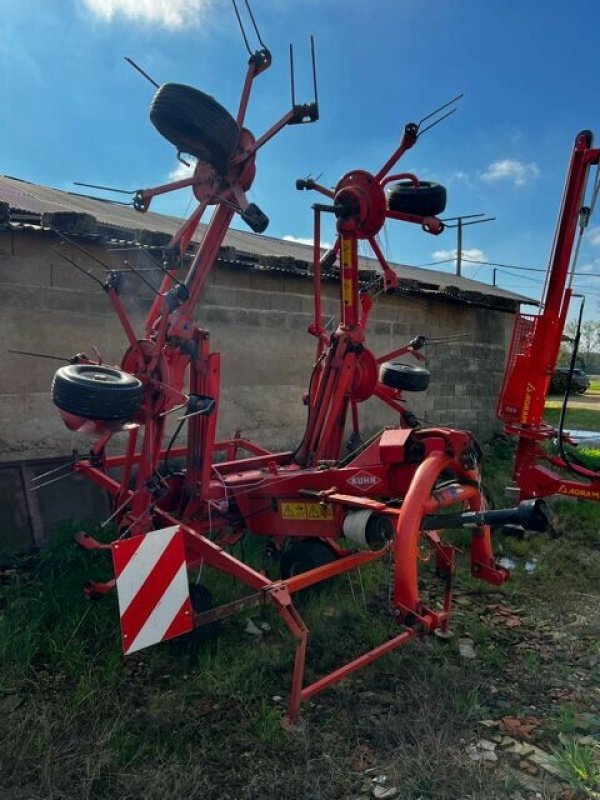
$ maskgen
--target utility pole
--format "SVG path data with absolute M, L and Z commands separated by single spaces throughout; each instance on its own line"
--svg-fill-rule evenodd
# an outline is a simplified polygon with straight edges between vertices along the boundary
M 485 213 L 479 213 L 481 214 L 462 215 L 455 217 L 440 220 L 444 223 L 445 227 L 457 229 L 457 245 L 456 268 L 456 274 L 461 277 L 462 257 L 462 230 L 464 226 L 493 221 L 497 218 L 489 217 L 482 219 L 482 217 L 486 217 Z M 454 222 L 457 224 L 448 224 L 448 222 Z M 463 220 L 472 220 L 466 222 Z

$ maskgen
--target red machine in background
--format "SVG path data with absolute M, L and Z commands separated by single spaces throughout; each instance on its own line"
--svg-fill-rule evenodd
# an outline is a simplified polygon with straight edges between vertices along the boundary
M 480 484 L 481 450 L 469 432 L 444 428 L 422 428 L 404 405 L 402 390 L 425 390 L 430 379 L 427 370 L 394 361 L 400 355 L 418 353 L 428 340 L 421 336 L 383 356 L 373 355 L 366 343 L 371 297 L 359 290 L 358 241 L 367 240 L 380 262 L 386 287 L 397 281 L 375 239 L 387 218 L 412 223 L 437 236 L 444 228 L 437 216 L 445 207 L 445 190 L 408 174 L 388 174 L 403 154 L 417 142 L 423 124 L 407 124 L 399 147 L 375 175 L 359 169 L 346 174 L 332 191 L 310 180 L 298 181 L 298 189 L 315 189 L 330 201 L 315 206 L 314 280 L 315 316 L 309 330 L 317 339 L 317 352 L 305 400 L 308 411 L 305 433 L 295 451 L 274 453 L 240 436 L 217 442 L 221 356 L 211 350 L 208 331 L 194 322 L 195 309 L 235 211 L 258 233 L 269 221 L 245 196 L 254 179 L 256 151 L 286 125 L 317 120 L 317 102 L 296 106 L 257 140 L 243 124 L 253 80 L 271 65 L 271 57 L 264 45 L 250 59 L 236 119 L 211 98 L 188 86 L 165 84 L 156 91 L 150 114 L 153 124 L 178 149 L 199 159 L 191 178 L 135 193 L 135 207 L 143 213 L 155 195 L 190 186 L 199 205 L 173 238 L 165 254 L 165 276 L 140 337 L 134 330 L 119 296 L 119 273 L 111 272 L 104 286 L 130 344 L 118 369 L 80 356 L 54 375 L 53 400 L 71 429 L 96 434 L 91 453 L 73 466 L 113 495 L 117 539 L 106 545 L 83 533 L 77 539 L 84 548 L 112 551 L 116 579 L 88 585 L 90 595 L 118 589 L 124 650 L 130 652 L 265 602 L 273 605 L 297 641 L 287 722 L 297 723 L 300 702 L 420 634 L 448 632 L 456 549 L 442 539 L 442 530 L 467 525 L 471 530 L 471 574 L 496 586 L 509 578 L 509 572 L 494 563 L 489 522 L 518 522 L 529 528 L 546 528 L 545 510 L 535 501 L 507 511 L 487 511 Z M 297 591 L 379 559 L 391 559 L 390 610 L 403 627 L 398 635 L 309 685 L 303 686 L 308 631 L 292 599 Z M 210 568 L 232 576 L 251 590 L 244 598 L 210 610 L 199 603 L 196 583 L 188 590 L 187 572 L 203 575 Z M 227 550 L 247 532 L 269 537 L 273 551 L 280 556 L 281 578 L 273 579 L 235 557 Z M 374 395 L 398 413 L 398 424 L 360 445 L 359 405 Z M 330 336 L 322 322 L 320 270 L 340 260 L 340 321 Z M 422 547 L 430 548 L 443 586 L 443 605 L 428 608 L 419 595 L 419 567 Z M 184 280 L 177 278 L 177 268 L 207 207 L 214 206 L 212 218 Z M 321 259 L 320 222 L 322 213 L 334 214 L 337 231 L 336 246 Z M 108 441 L 124 430 L 128 440 L 123 454 L 107 456 Z M 180 412 L 176 433 L 165 446 L 166 416 Z M 352 451 L 343 455 L 349 415 L 352 429 Z M 187 445 L 175 447 L 176 434 L 186 424 Z
M 558 430 L 542 420 L 552 374 L 556 366 L 573 292 L 572 287 L 578 246 L 573 254 L 578 228 L 580 240 L 589 222 L 598 192 L 598 177 L 593 188 L 590 204 L 585 206 L 587 182 L 591 168 L 600 164 L 600 149 L 593 148 L 593 134 L 586 129 L 577 135 L 570 163 L 549 266 L 541 309 L 539 315 L 518 315 L 515 324 L 504 381 L 497 408 L 498 418 L 504 421 L 507 433 L 518 437 L 514 476 L 515 487 L 521 500 L 558 494 L 600 501 L 600 475 L 577 462 L 576 456 L 565 451 L 564 444 L 574 444 L 563 432 L 566 407 L 570 389 L 570 378 L 567 382 L 564 402 Z M 553 454 L 544 445 L 554 440 L 558 440 L 559 454 Z M 571 362 L 571 374 L 574 367 L 579 337 L 577 332 Z

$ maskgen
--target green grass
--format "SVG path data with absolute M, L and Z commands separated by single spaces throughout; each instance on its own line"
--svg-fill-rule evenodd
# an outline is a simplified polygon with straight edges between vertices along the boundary
M 166 644 L 124 659 L 121 653 L 116 599 L 113 595 L 94 603 L 83 598 L 80 587 L 86 577 L 105 579 L 111 574 L 107 553 L 86 553 L 71 546 L 71 531 L 64 531 L 43 554 L 25 564 L 10 584 L 0 588 L 6 604 L 0 615 L 0 792 L 10 798 L 114 798 L 240 800 L 279 798 L 333 800 L 370 794 L 361 760 L 370 753 L 407 800 L 502 797 L 502 777 L 467 760 L 457 742 L 474 738 L 479 719 L 509 713 L 489 690 L 520 657 L 519 679 L 530 681 L 526 704 L 533 703 L 545 664 L 534 651 L 521 654 L 511 647 L 523 632 L 494 631 L 482 611 L 457 607 L 455 632 L 473 638 L 478 657 L 465 668 L 454 641 L 443 643 L 432 638 L 413 642 L 303 705 L 304 729 L 291 737 L 279 726 L 289 691 L 294 642 L 272 608 L 262 612 L 271 629 L 260 639 L 244 633 L 244 615 L 223 622 L 221 636 L 191 652 Z M 561 527 L 559 539 L 539 537 L 523 542 L 495 540 L 498 551 L 524 559 L 535 553 L 541 567 L 530 577 L 518 569 L 513 582 L 496 589 L 469 578 L 466 553 L 460 556 L 459 589 L 486 604 L 490 595 L 521 605 L 527 596 L 555 611 L 571 592 L 595 592 L 600 554 L 600 504 L 564 501 L 553 506 Z M 398 626 L 388 612 L 389 566 L 381 562 L 348 579 L 341 576 L 321 592 L 302 598 L 301 613 L 311 631 L 307 677 L 311 681 L 397 633 Z M 498 506 L 502 506 L 514 454 L 513 444 L 501 439 L 487 449 L 484 480 Z M 206 570 L 206 582 L 220 603 L 243 594 L 238 584 Z M 275 576 L 277 566 L 267 561 L 262 538 L 244 541 L 244 558 Z M 588 767 L 586 752 L 562 754 L 565 775 Z M 441 584 L 431 581 L 431 564 L 421 567 L 434 603 Z M 561 731 L 570 726 L 570 710 L 556 721 Z
M 569 740 L 563 744 L 559 750 L 555 751 L 554 760 L 555 765 L 560 771 L 565 781 L 569 784 L 573 791 L 581 793 L 584 797 L 595 798 L 600 797 L 600 764 L 598 760 L 597 748 L 579 744 L 575 741 Z
M 364 775 L 353 766 L 361 747 L 374 750 L 403 783 L 406 797 L 454 798 L 468 782 L 474 796 L 488 779 L 471 766 L 457 763 L 452 749 L 458 736 L 464 736 L 482 712 L 480 675 L 465 675 L 452 649 L 443 648 L 425 657 L 418 643 L 380 661 L 357 676 L 303 706 L 306 728 L 296 736 L 285 735 L 280 722 L 286 702 L 295 645 L 275 613 L 266 613 L 272 630 L 259 639 L 244 634 L 244 617 L 229 620 L 218 639 L 187 655 L 167 644 L 126 659 L 121 656 L 115 599 L 87 602 L 79 589 L 84 577 L 106 571 L 105 553 L 91 559 L 71 546 L 66 532 L 26 575 L 5 590 L 6 606 L 0 617 L 0 711 L 5 689 L 19 702 L 12 714 L 0 713 L 0 785 L 12 799 L 23 784 L 25 797 L 143 798 L 177 800 L 182 797 L 225 798 L 334 798 L 358 795 Z M 347 581 L 339 579 L 329 588 L 302 601 L 302 614 L 311 631 L 309 681 L 397 633 L 397 626 L 387 611 L 387 570 L 383 565 L 363 576 L 370 607 L 365 608 L 356 572 L 354 596 Z
M 584 466 L 591 470 L 600 471 L 600 449 L 585 447 L 580 447 L 574 448 L 568 448 L 569 451 L 574 451 L 578 459 Z
M 600 381 L 591 381 L 590 388 L 588 391 L 595 392 L 600 392 Z
M 592 409 L 580 408 L 570 405 L 567 410 L 565 425 L 565 429 L 592 430 L 596 430 L 600 431 L 600 411 Z M 560 415 L 560 403 L 557 401 L 548 401 L 546 405 L 544 416 L 544 420 L 553 425 L 558 426 Z

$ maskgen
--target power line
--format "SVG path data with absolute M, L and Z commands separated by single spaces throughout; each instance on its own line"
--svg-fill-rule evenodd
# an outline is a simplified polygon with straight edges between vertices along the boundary
M 468 263 L 464 266 L 488 266 L 500 268 L 506 268 L 514 270 L 546 273 L 547 269 L 500 263 L 467 258 L 463 254 L 462 261 Z M 432 262 L 428 262 L 424 264 L 415 265 L 417 268 L 421 268 L 455 262 L 456 258 L 450 258 Z M 600 273 L 574 272 L 575 275 L 582 278 L 591 277 L 600 277 Z
M 439 265 L 449 263 L 454 263 L 456 259 L 453 258 L 446 259 L 440 260 L 433 262 L 429 262 L 425 264 L 414 265 L 415 268 L 421 268 L 429 266 Z
M 485 213 L 477 213 L 479 214 L 461 215 L 443 219 L 442 221 L 447 228 L 457 228 L 457 237 L 456 258 L 449 261 L 455 261 L 456 269 L 456 275 L 461 277 L 461 268 L 463 257 L 462 239 L 463 233 L 463 227 L 478 224 L 495 221 L 496 217 L 486 217 Z M 449 224 L 447 223 L 456 221 L 456 224 Z
M 470 259 L 464 256 L 463 255 L 463 260 L 468 262 L 469 264 L 473 264 L 482 265 L 521 270 L 526 271 L 532 271 L 541 272 L 545 273 L 547 270 L 543 268 L 539 268 L 519 266 L 514 265 L 495 262 L 484 261 L 480 261 L 475 259 Z
M 525 280 L 539 284 L 539 280 L 535 278 L 531 278 L 527 276 L 521 276 L 512 272 L 508 271 L 505 269 L 499 268 L 498 271 L 504 274 L 507 274 L 512 276 L 517 277 L 521 280 Z
M 519 282 L 525 281 L 525 280 L 530 282 L 539 283 L 535 278 L 530 278 L 526 276 L 522 276 L 508 271 L 504 269 L 498 269 L 498 272 L 519 278 Z M 600 296 L 600 292 L 595 292 L 585 287 L 583 290 L 590 296 Z M 496 283 L 493 284 L 496 285 Z
M 519 266 L 486 261 L 478 261 L 474 259 L 468 259 L 463 256 L 463 261 L 466 261 L 473 265 L 482 265 L 513 269 L 521 271 L 532 271 L 546 273 L 548 269 Z M 600 273 L 575 272 L 573 275 L 583 277 L 600 277 Z

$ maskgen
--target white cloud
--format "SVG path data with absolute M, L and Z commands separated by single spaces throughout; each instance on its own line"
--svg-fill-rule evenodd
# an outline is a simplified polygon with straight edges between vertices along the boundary
M 491 163 L 487 168 L 485 172 L 481 175 L 481 179 L 487 182 L 493 182 L 501 180 L 508 180 L 513 182 L 517 186 L 522 186 L 536 179 L 540 174 L 540 169 L 534 161 L 527 164 L 513 159 L 505 159 Z
M 600 269 L 600 258 L 594 258 L 590 261 L 577 265 L 576 270 L 576 274 L 589 273 L 597 273 Z
M 462 250 L 462 259 L 468 263 L 475 262 L 486 262 L 487 258 L 483 251 L 477 248 L 463 249 Z M 446 262 L 452 260 L 456 265 L 457 252 L 457 248 L 449 250 L 437 250 L 432 253 L 433 260 L 439 262 Z
M 312 246 L 314 241 L 312 237 L 308 238 L 302 237 L 297 237 L 290 235 L 284 235 L 283 240 L 295 243 Z M 331 248 L 332 244 L 325 241 L 321 241 L 321 248 Z
M 168 178 L 171 181 L 175 181 L 184 179 L 192 177 L 196 163 L 190 160 L 190 165 L 189 167 L 182 163 L 183 162 L 178 162 L 177 166 L 172 169 L 169 173 Z
M 589 243 L 595 246 L 600 246 L 600 225 L 590 229 L 588 235 L 588 239 Z
M 450 174 L 447 180 L 447 183 L 450 183 L 455 180 L 462 180 L 469 181 L 469 175 L 467 172 L 460 170 L 456 170 Z
M 187 26 L 192 26 L 196 27 L 203 22 L 214 4 L 214 0 L 83 0 L 84 5 L 94 14 L 109 23 L 116 17 L 122 17 L 130 21 L 159 26 L 174 30 Z
M 441 181 L 449 190 L 454 191 L 457 189 L 462 189 L 462 187 L 466 187 L 471 190 L 475 189 L 472 173 L 464 170 L 454 170 L 445 176 L 445 179 Z

